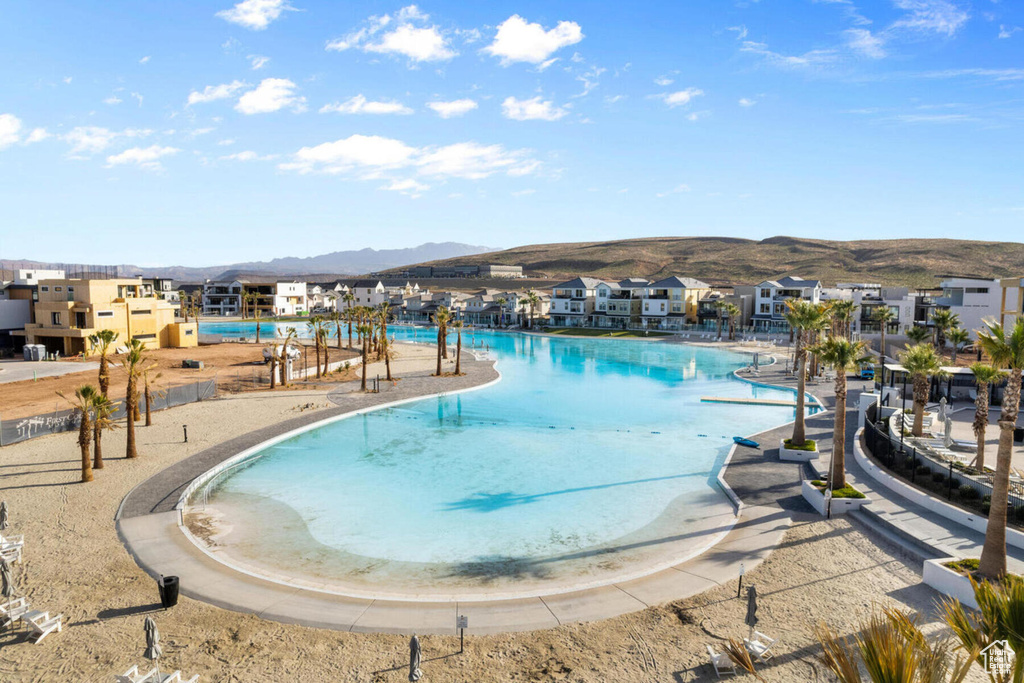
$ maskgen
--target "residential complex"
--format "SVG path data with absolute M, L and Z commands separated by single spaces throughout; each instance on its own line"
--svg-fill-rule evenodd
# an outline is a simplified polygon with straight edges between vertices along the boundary
M 580 277 L 557 285 L 553 288 L 549 311 L 551 325 L 558 327 L 591 327 L 621 329 L 636 326 L 654 330 L 679 330 L 696 323 L 700 300 L 711 291 L 710 286 L 698 280 L 673 276 L 653 282 L 637 278 L 629 278 L 616 282 L 608 282 L 594 278 Z
M 211 281 L 203 284 L 202 301 L 202 313 L 207 316 L 236 316 L 245 314 L 252 315 L 257 310 L 264 316 L 285 315 L 296 315 L 308 310 L 306 283 L 297 281 L 256 281 L 239 279 L 230 281 Z
M 802 300 L 817 304 L 821 301 L 822 282 L 815 280 L 808 280 L 798 277 L 787 276 L 773 280 L 767 280 L 753 286 L 743 286 L 735 288 L 736 293 L 752 295 L 753 305 L 752 324 L 758 331 L 769 332 L 785 332 L 790 329 L 785 320 L 786 302 L 792 300 Z

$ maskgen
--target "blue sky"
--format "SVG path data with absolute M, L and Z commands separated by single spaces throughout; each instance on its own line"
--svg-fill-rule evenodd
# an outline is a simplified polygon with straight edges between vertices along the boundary
M 950 237 L 1020 241 L 1024 216 L 1024 3 L 1008 0 L 721 0 L 618 3 L 578 2 L 327 2 L 312 0 L 42 2 L 9 0 L 0 11 L 0 257 L 79 262 L 204 265 L 368 247 L 391 248 L 447 240 L 497 246 L 664 235 L 727 235 L 757 239 L 782 234 L 827 238 Z

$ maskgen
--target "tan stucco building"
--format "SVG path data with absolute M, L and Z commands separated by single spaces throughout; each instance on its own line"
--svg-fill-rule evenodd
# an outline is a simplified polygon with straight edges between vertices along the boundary
M 175 323 L 175 305 L 155 297 L 139 278 L 129 279 L 63 279 L 41 280 L 38 284 L 38 300 L 35 305 L 35 322 L 25 326 L 26 343 L 45 344 L 49 353 L 58 352 L 66 356 L 92 352 L 88 337 L 100 330 L 109 329 L 118 333 L 117 346 L 133 338 L 144 342 L 148 348 L 197 346 L 198 334 L 196 323 Z

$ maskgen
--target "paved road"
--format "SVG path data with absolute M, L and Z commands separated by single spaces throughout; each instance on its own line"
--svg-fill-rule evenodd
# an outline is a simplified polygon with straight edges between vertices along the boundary
M 5 383 L 30 380 L 36 377 L 49 377 L 81 372 L 98 370 L 100 363 L 92 362 L 65 362 L 10 360 L 0 360 L 0 383 Z

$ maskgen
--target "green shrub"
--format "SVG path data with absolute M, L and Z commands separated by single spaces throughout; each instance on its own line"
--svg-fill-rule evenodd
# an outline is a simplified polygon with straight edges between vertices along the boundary
M 811 481 L 811 483 L 814 487 L 822 488 L 826 486 L 826 482 L 821 480 L 815 480 Z
M 945 563 L 943 566 L 958 572 L 968 574 L 977 571 L 980 565 L 980 559 L 976 558 L 967 558 Z
M 926 476 L 930 474 L 932 470 L 928 466 L 924 465 L 919 465 L 916 470 L 917 475 Z
M 813 440 L 807 439 L 802 446 L 793 446 L 791 443 L 791 439 L 786 439 L 784 443 L 784 447 L 790 450 L 807 451 L 816 451 L 816 442 Z
M 946 479 L 946 474 L 942 472 L 932 472 L 932 478 L 933 482 L 940 483 L 944 483 Z
M 964 484 L 959 487 L 958 492 L 961 499 L 966 500 L 976 500 L 979 496 L 978 492 L 972 485 Z
M 990 510 L 990 502 L 982 502 L 981 505 L 981 513 L 987 516 L 989 514 Z
M 864 494 L 858 491 L 851 486 L 848 485 L 840 489 L 833 489 L 832 494 L 833 498 L 862 499 L 866 497 Z

